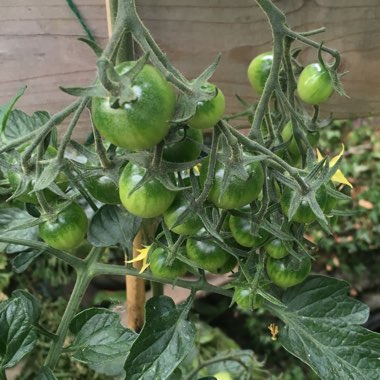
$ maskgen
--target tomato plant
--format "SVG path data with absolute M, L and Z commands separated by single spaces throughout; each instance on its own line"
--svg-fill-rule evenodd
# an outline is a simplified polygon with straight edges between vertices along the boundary
M 263 298 L 259 295 L 254 293 L 250 288 L 240 287 L 235 287 L 234 295 L 233 297 L 235 301 L 240 308 L 244 310 L 252 310 L 256 308 L 261 306 L 263 303 Z
M 253 234 L 253 226 L 251 222 L 248 217 L 241 216 L 231 215 L 229 219 L 229 226 L 233 237 L 237 243 L 245 247 L 250 248 L 255 248 L 260 246 L 268 239 L 269 235 L 267 231 L 263 229 L 259 229 L 256 235 Z
M 175 226 L 178 219 L 190 206 L 189 202 L 187 200 L 183 194 L 178 194 L 171 205 L 163 214 L 164 220 L 169 229 L 178 234 L 185 235 L 195 235 L 203 226 L 202 222 L 198 215 L 195 213 L 192 214 L 183 222 Z
M 306 200 L 301 200 L 301 201 L 295 213 L 292 217 L 291 220 L 299 223 L 306 224 L 314 222 L 318 218 Z M 289 188 L 285 188 L 282 194 L 281 201 L 281 206 L 283 211 L 285 215 L 288 215 L 291 201 L 295 193 Z M 324 209 L 326 204 L 327 198 L 326 190 L 322 186 L 316 194 L 316 198 L 317 202 L 322 209 Z
M 279 259 L 283 258 L 288 255 L 288 252 L 283 242 L 279 239 L 274 239 L 264 245 L 264 248 L 267 254 L 271 257 L 275 259 Z
M 88 221 L 85 213 L 79 205 L 75 203 L 72 203 L 65 208 L 52 218 L 47 220 L 39 225 L 39 235 L 48 245 L 54 248 L 64 250 L 69 250 L 78 246 L 83 240 L 87 232 Z
M 306 278 L 310 272 L 311 268 L 311 261 L 309 257 L 305 256 L 299 259 L 298 259 L 290 255 L 286 257 L 281 259 L 276 259 L 271 257 L 267 260 L 266 269 L 268 276 L 273 283 L 278 286 L 282 288 L 288 288 L 296 285 L 303 282 Z
M 152 179 L 134 191 L 134 189 L 142 179 L 146 171 L 145 169 L 134 164 L 128 163 L 121 174 L 119 184 L 119 193 L 121 201 L 124 206 L 130 213 L 143 218 L 152 218 L 160 215 L 168 209 L 175 197 L 175 192 L 166 189 L 163 184 L 156 179 Z
M 187 79 L 160 48 L 138 15 L 135 1 L 110 1 L 113 33 L 103 50 L 95 41 L 84 39 L 96 56 L 96 78 L 86 86 L 61 88 L 78 99 L 53 115 L 40 110 L 29 116 L 14 108 L 24 88 L 0 108 L 0 194 L 5 203 L 0 206 L 0 252 L 7 253 L 0 262 L 0 280 L 4 269 L 17 271 L 6 290 L 0 282 L 0 328 L 2 339 L 0 346 L 0 379 L 6 378 L 5 371 L 38 349 L 43 359 L 34 360 L 32 355 L 24 368 L 33 379 L 82 378 L 82 373 L 66 372 L 86 366 L 108 378 L 133 379 L 194 379 L 214 373 L 218 377 L 242 379 L 269 377 L 251 351 L 236 348 L 222 352 L 213 352 L 210 360 L 197 360 L 197 324 L 191 310 L 197 295 L 216 293 L 252 314 L 274 315 L 267 333 L 288 351 L 310 366 L 322 379 L 331 380 L 354 378 L 379 379 L 380 336 L 358 325 L 365 322 L 369 312 L 365 306 L 347 296 L 349 289 L 346 283 L 325 276 L 311 275 L 311 259 L 317 250 L 308 237 L 318 223 L 328 234 L 332 223 L 344 210 L 334 210 L 334 200 L 349 200 L 348 191 L 335 183 L 352 187 L 339 168 L 344 151 L 329 159 L 314 149 L 320 128 L 329 126 L 315 106 L 312 111 L 304 103 L 319 105 L 328 99 L 335 87 L 340 92 L 339 53 L 312 39 L 321 29 L 299 33 L 291 29 L 283 12 L 270 0 L 255 0 L 273 28 L 273 53 L 264 53 L 253 59 L 248 69 L 249 82 L 262 97 L 254 103 L 238 95 L 241 109 L 225 116 L 225 99 L 222 91 L 212 82 L 220 60 L 219 56 L 193 80 Z M 120 316 L 115 309 L 91 305 L 90 296 L 82 302 L 90 284 L 108 283 L 109 276 L 122 278 L 122 292 L 127 284 L 127 326 L 120 324 Z M 73 285 L 67 304 L 55 314 L 53 327 L 44 323 L 51 298 L 62 294 L 66 283 Z M 319 64 L 308 65 L 299 76 L 298 48 L 295 43 L 319 49 Z M 88 108 L 91 112 L 93 124 L 85 143 L 77 142 L 75 130 L 82 114 Z M 163 284 L 187 289 L 189 295 L 181 305 L 176 305 Z M 35 269 L 42 273 L 37 284 L 33 282 Z M 334 60 L 327 66 L 322 60 L 330 55 Z M 29 292 L 13 289 L 27 285 Z M 24 271 L 32 276 L 21 282 Z M 145 302 L 147 288 L 153 295 Z
M 215 206 L 225 209 L 232 209 L 239 208 L 246 205 L 256 199 L 260 193 L 262 189 L 264 181 L 264 177 L 263 170 L 259 162 L 253 162 L 245 166 L 249 176 L 246 180 L 232 176 L 227 179 L 224 185 L 225 167 L 223 163 L 217 162 L 216 167 L 214 181 L 208 196 Z M 201 166 L 200 177 L 201 184 L 205 182 L 207 175 L 207 161 Z
M 162 248 L 156 248 L 149 256 L 150 269 L 154 276 L 159 278 L 174 279 L 184 276 L 187 271 L 186 265 L 178 259 L 174 259 L 171 265 L 167 263 L 168 253 Z
M 334 91 L 332 80 L 327 69 L 323 67 L 320 63 L 314 63 L 305 67 L 302 72 L 298 80 L 297 87 L 297 91 L 299 96 L 302 101 L 308 104 L 317 105 L 326 102 L 330 98 Z
M 187 128 L 185 129 L 181 129 L 176 132 L 174 139 L 165 146 L 163 153 L 163 158 L 168 161 L 178 163 L 196 160 L 199 156 L 201 152 L 202 148 L 203 140 L 203 135 L 202 131 L 192 128 Z
M 272 52 L 265 52 L 255 57 L 251 62 L 248 67 L 248 78 L 250 83 L 253 88 L 257 93 L 262 94 L 264 89 L 264 87 L 269 75 L 273 60 L 273 56 Z
M 154 146 L 164 138 L 168 132 L 170 127 L 169 123 L 173 116 L 175 104 L 175 93 L 173 88 L 156 68 L 147 64 L 142 69 L 134 79 L 132 89 L 134 96 L 133 100 L 124 104 L 111 104 L 110 98 L 106 97 L 95 97 L 92 101 L 92 116 L 94 124 L 101 134 L 112 143 L 120 147 L 128 148 L 133 151 L 137 151 L 150 148 Z M 120 76 L 125 74 L 131 69 L 133 62 L 125 62 L 114 68 Z
M 206 83 L 202 88 L 209 91 L 215 91 L 216 95 L 212 99 L 201 102 L 200 101 L 197 105 L 195 114 L 192 116 L 188 122 L 188 125 L 192 128 L 201 130 L 211 128 L 221 119 L 224 113 L 225 107 L 225 99 L 223 94 L 221 90 L 214 85 L 210 83 Z
M 120 200 L 118 187 L 110 177 L 104 176 L 92 176 L 85 180 L 85 185 L 90 194 L 97 200 L 103 203 L 108 204 L 120 204 Z
M 213 241 L 209 239 L 201 240 L 197 240 L 193 238 L 188 238 L 186 244 L 187 256 L 199 267 L 212 273 L 217 273 L 221 274 L 226 273 L 230 271 L 235 267 L 236 263 L 236 259 L 232 255 L 221 248 Z

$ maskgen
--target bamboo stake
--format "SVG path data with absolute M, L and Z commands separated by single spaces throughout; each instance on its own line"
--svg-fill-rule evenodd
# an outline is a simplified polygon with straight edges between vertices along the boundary
M 126 319 L 125 323 L 127 327 L 136 331 L 139 331 L 143 325 L 144 321 L 145 288 L 144 280 L 133 276 L 126 276 Z M 112 27 L 115 16 L 115 13 L 117 1 L 113 0 L 105 0 L 107 18 L 108 34 L 109 38 L 112 34 Z M 141 228 L 133 242 L 133 258 L 137 256 L 138 254 L 137 250 L 142 248 L 143 238 L 143 230 Z M 142 264 L 141 262 L 136 262 L 132 264 L 135 269 L 140 269 Z

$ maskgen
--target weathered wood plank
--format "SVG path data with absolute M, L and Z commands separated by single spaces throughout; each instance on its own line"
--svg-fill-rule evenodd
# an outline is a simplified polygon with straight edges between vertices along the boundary
M 271 48 L 271 34 L 265 18 L 252 0 L 136 0 L 141 16 L 162 47 L 177 66 L 190 78 L 201 72 L 221 51 L 222 60 L 214 78 L 227 97 L 229 113 L 238 110 L 239 105 L 234 96 L 236 92 L 251 102 L 256 97 L 246 80 L 246 69 L 252 57 Z M 83 31 L 64 0 L 0 0 L 0 104 L 10 98 L 23 83 L 28 85 L 28 92 L 18 105 L 29 112 L 39 108 L 54 112 L 72 99 L 58 90 L 58 85 L 86 84 L 93 78 L 95 58 L 76 38 L 83 35 Z M 315 38 L 342 52 L 344 69 L 351 72 L 343 79 L 350 99 L 334 95 L 331 102 L 323 108 L 340 118 L 380 114 L 380 76 L 378 68 L 380 60 L 380 0 L 375 0 L 284 0 L 276 2 L 288 15 L 289 25 L 298 30 L 305 30 L 322 26 L 327 26 L 327 32 Z M 103 0 L 76 0 L 77 5 L 100 44 L 104 45 L 107 37 L 105 9 Z M 307 48 L 301 56 L 304 63 L 316 60 L 316 52 Z M 79 135 L 83 137 L 88 126 L 88 115 L 81 122 Z

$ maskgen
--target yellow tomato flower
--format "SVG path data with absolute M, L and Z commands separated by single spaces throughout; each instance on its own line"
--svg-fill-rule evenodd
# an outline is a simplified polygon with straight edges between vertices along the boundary
M 149 252 L 150 246 L 148 246 L 141 249 L 137 249 L 137 251 L 139 254 L 134 258 L 130 260 L 126 261 L 126 263 L 132 263 L 140 261 L 142 261 L 142 266 L 139 273 L 143 273 L 149 266 L 149 263 L 147 263 L 147 257 Z
M 350 187 L 353 188 L 352 184 L 351 184 L 340 169 L 339 168 L 331 178 L 332 181 L 336 182 L 341 183 Z M 331 168 L 335 166 L 342 155 L 343 155 L 344 151 L 344 146 L 342 143 L 342 149 L 340 153 L 336 156 L 331 159 L 329 163 L 329 167 Z M 317 158 L 318 162 L 322 161 L 323 157 L 319 150 L 317 148 Z

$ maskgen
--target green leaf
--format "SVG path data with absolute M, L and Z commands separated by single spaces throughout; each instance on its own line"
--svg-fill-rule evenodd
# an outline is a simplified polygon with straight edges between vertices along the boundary
M 43 126 L 50 118 L 49 114 L 44 111 L 37 111 L 30 116 L 22 111 L 17 109 L 12 111 L 10 115 L 6 126 L 1 137 L 5 142 L 9 142 L 16 139 L 24 136 Z
M 41 313 L 39 301 L 31 294 L 28 292 L 24 290 L 18 289 L 19 290 L 15 290 L 12 294 L 12 298 L 18 298 L 22 300 L 23 304 L 28 315 L 32 323 L 35 324 L 38 322 Z
M 12 261 L 12 268 L 15 273 L 20 273 L 24 272 L 35 259 L 45 251 L 29 250 L 28 250 L 18 254 Z
M 131 330 L 123 327 L 120 323 L 120 315 L 107 309 L 96 308 L 92 308 L 83 311 L 74 318 L 70 325 L 70 331 L 77 335 L 69 349 L 74 350 L 73 358 L 81 362 L 87 363 L 92 369 L 100 373 L 104 373 L 110 376 L 116 376 L 123 375 L 124 371 L 123 365 L 126 357 L 130 350 L 132 344 L 136 338 L 137 334 Z
M 177 309 L 172 299 L 165 296 L 154 297 L 147 301 L 145 309 L 146 312 L 145 323 L 141 332 L 132 347 L 124 366 L 126 373 L 125 380 L 152 380 L 158 373 L 160 380 L 164 380 L 168 378 L 190 351 L 193 347 L 196 333 L 193 323 L 185 320 L 186 316 Z
M 12 367 L 22 360 L 22 358 L 33 350 L 37 340 L 37 334 L 33 325 L 32 320 L 28 312 L 30 311 L 28 301 L 24 298 L 12 298 L 0 304 L 0 368 L 8 368 Z
M 38 375 L 37 376 L 36 380 L 57 380 L 57 379 L 50 368 L 47 367 L 43 367 L 40 371 Z
M 65 87 L 59 86 L 60 90 L 70 95 L 78 97 L 105 97 L 109 96 L 109 93 L 100 83 L 95 85 L 87 87 Z
M 31 222 L 36 219 L 32 217 L 25 211 L 17 208 L 7 208 L 5 209 L 0 209 L 0 235 L 4 234 L 3 235 L 9 238 L 14 238 L 30 240 L 38 240 L 38 234 L 36 226 L 21 230 L 5 231 L 10 229 L 15 228 L 20 225 L 26 223 Z M 4 243 L 0 242 L 0 251 L 5 251 L 10 254 L 15 253 L 22 252 L 26 250 L 25 246 L 21 245 L 12 244 Z
M 0 106 L 0 134 L 4 129 L 7 123 L 8 119 L 13 107 L 17 101 L 24 93 L 26 89 L 26 86 L 23 86 L 23 87 L 19 89 L 15 97 L 9 101 L 9 102 L 4 105 Z
M 60 163 L 55 160 L 51 162 L 50 162 L 47 167 L 45 167 L 41 174 L 38 178 L 34 186 L 34 191 L 39 191 L 44 189 L 51 185 L 60 172 L 61 168 L 61 167 Z
M 303 283 L 289 289 L 284 293 L 282 301 L 288 308 L 282 310 L 276 307 L 271 307 L 273 312 L 284 321 L 285 327 L 280 330 L 280 341 L 284 348 L 307 364 L 324 380 L 378 380 L 380 376 L 380 335 L 359 326 L 367 321 L 369 310 L 367 306 L 355 299 L 348 297 L 349 286 L 346 282 L 323 276 L 311 276 Z
M 110 205 L 104 205 L 96 212 L 91 221 L 88 232 L 88 241 L 96 247 L 105 247 L 120 244 L 130 250 L 132 242 L 140 227 L 141 223 L 141 219 L 126 212 L 121 210 L 118 206 Z

